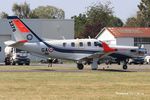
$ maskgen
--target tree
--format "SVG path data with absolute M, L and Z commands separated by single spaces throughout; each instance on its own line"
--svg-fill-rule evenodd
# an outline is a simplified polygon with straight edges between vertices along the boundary
M 96 23 L 88 24 L 88 22 L 85 26 L 85 27 L 84 31 L 80 34 L 80 37 L 84 38 L 88 38 L 90 36 L 92 38 L 93 38 L 99 33 L 102 28 L 103 28 L 105 27 L 101 24 L 103 23 L 97 22 Z
M 137 17 L 140 21 L 141 26 L 146 26 L 144 27 L 149 26 L 150 22 L 150 0 L 141 0 L 140 4 L 138 5 L 139 11 L 137 13 Z
M 53 6 L 40 6 L 32 10 L 30 9 L 30 5 L 28 3 L 24 2 L 23 4 L 16 4 L 18 3 L 13 4 L 12 10 L 14 13 L 14 15 L 18 16 L 20 18 L 41 18 L 56 19 L 64 19 L 65 15 L 65 12 L 61 9 L 57 8 Z
M 138 27 L 139 25 L 137 19 L 138 18 L 132 17 L 131 17 L 127 19 L 126 24 L 125 26 L 132 27 Z
M 33 17 L 42 18 L 58 19 L 64 19 L 65 15 L 64 11 L 61 9 L 51 6 L 38 6 L 40 7 L 36 8 L 33 10 L 31 15 L 33 15 Z
M 0 18 L 7 18 L 8 14 L 4 12 L 0 13 Z
M 108 20 L 110 16 L 111 16 L 113 12 L 111 6 L 110 8 L 110 3 L 108 3 L 104 5 L 100 3 L 96 4 L 92 5 L 94 6 L 90 6 L 86 13 L 89 23 L 94 23 L 99 22 L 103 23 L 104 27 L 105 26 L 109 23 L 109 20 Z
M 140 4 L 138 5 L 139 11 L 137 11 L 137 13 L 136 17 L 134 17 L 128 18 L 127 23 L 126 21 L 126 26 L 133 26 L 146 27 L 150 27 L 150 0 L 141 0 Z
M 22 14 L 24 18 L 29 18 L 30 16 L 31 10 L 30 9 L 30 5 L 25 2 L 23 3 L 25 4 L 21 5 L 22 10 Z
M 110 5 L 111 3 L 109 2 L 105 4 L 104 5 L 100 3 L 95 4 L 91 6 L 90 5 L 86 13 L 84 14 L 79 14 L 79 16 L 74 16 L 71 18 L 75 20 L 75 38 L 86 38 L 90 36 L 92 38 L 96 36 L 100 31 L 102 28 L 107 27 L 119 27 L 123 26 L 123 24 L 122 20 L 117 17 L 116 18 L 113 14 L 112 7 Z
M 16 15 L 20 18 L 29 18 L 30 16 L 31 11 L 30 8 L 29 3 L 28 5 L 25 1 L 24 3 L 19 5 L 20 4 L 14 3 L 16 4 L 13 4 L 12 10 L 14 13 Z
M 122 27 L 124 24 L 120 18 L 114 16 L 110 16 L 109 20 L 110 20 L 108 24 L 108 26 L 113 27 Z
M 86 22 L 87 22 L 87 18 L 85 14 L 81 14 L 80 12 L 79 16 L 74 16 L 70 19 L 74 19 L 75 23 L 75 38 L 81 38 L 80 32 L 81 33 L 84 31 Z
M 119 26 L 119 27 L 123 26 L 123 21 L 122 23 L 121 19 L 118 18 L 113 15 L 112 7 L 110 5 L 111 3 L 109 2 L 105 4 L 104 5 L 100 3 L 94 5 L 89 7 L 89 8 L 86 13 L 87 19 L 87 21 L 85 27 L 84 32 L 81 33 L 81 36 L 85 38 L 87 38 L 89 36 L 93 38 L 100 32 L 102 28 L 107 27 L 111 27 L 115 26 L 115 27 Z

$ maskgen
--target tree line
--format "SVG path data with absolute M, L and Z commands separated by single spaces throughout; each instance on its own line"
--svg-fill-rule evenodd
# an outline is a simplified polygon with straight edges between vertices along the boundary
M 102 28 L 107 27 L 122 27 L 123 25 L 123 23 L 121 19 L 113 15 L 113 7 L 111 7 L 111 3 L 109 2 L 105 3 L 107 4 L 98 3 L 93 5 L 89 7 L 85 14 L 80 13 L 78 16 L 74 16 L 71 18 L 75 20 L 75 37 L 78 38 L 88 38 L 90 36 L 92 38 L 93 38 L 99 33 Z
M 140 4 L 137 6 L 139 10 L 137 11 L 136 15 L 129 18 L 128 18 L 126 23 L 125 26 L 136 27 L 150 27 L 150 0 L 141 0 Z
M 136 14 L 136 15 L 129 18 L 127 20 L 125 23 L 119 18 L 114 15 L 113 7 L 111 6 L 111 2 L 106 2 L 105 4 L 99 3 L 97 3 L 88 7 L 87 11 L 85 13 L 81 13 L 78 15 L 72 16 L 71 19 L 74 19 L 75 23 L 75 38 L 88 38 L 89 36 L 92 38 L 96 36 L 104 27 L 124 27 L 122 26 L 131 27 L 149 27 L 150 25 L 150 1 L 148 0 L 141 0 L 139 4 L 137 6 L 139 9 Z M 18 3 L 13 4 L 12 10 L 14 14 L 15 15 L 16 15 L 20 18 L 40 18 L 57 19 L 64 19 L 65 17 L 65 13 L 62 9 L 52 6 L 40 6 L 32 10 L 30 8 L 30 4 L 29 4 L 25 2 L 22 4 L 16 4 Z M 9 15 L 5 12 L 1 12 L 0 15 L 1 18 L 5 18 Z
M 20 18 L 41 18 L 56 19 L 64 19 L 65 17 L 65 12 L 63 10 L 53 6 L 40 6 L 32 10 L 30 8 L 30 4 L 29 4 L 26 2 L 22 3 L 24 4 L 20 4 L 14 3 L 12 9 L 13 14 L 19 17 Z M 0 15 L 1 18 L 7 18 L 7 16 L 10 16 L 5 12 L 1 12 Z

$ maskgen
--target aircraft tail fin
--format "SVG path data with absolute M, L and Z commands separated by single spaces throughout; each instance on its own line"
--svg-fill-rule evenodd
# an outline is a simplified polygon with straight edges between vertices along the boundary
M 9 21 L 9 23 L 12 29 L 13 35 L 16 41 L 28 40 L 26 41 L 30 42 L 39 42 L 43 40 L 37 36 L 25 23 L 16 16 L 8 16 L 7 18 Z

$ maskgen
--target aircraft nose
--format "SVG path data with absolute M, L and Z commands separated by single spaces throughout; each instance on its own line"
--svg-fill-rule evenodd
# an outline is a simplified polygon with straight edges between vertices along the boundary
M 140 48 L 138 51 L 139 56 L 140 55 L 141 55 L 145 56 L 143 55 L 147 54 L 147 50 L 144 48 Z

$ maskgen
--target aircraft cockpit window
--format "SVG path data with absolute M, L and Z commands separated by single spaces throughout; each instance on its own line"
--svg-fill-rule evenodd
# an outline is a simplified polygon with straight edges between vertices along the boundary
M 99 42 L 94 42 L 94 46 L 97 46 L 102 47 L 102 44 Z
M 66 43 L 63 43 L 63 47 L 66 47 Z
M 90 46 L 91 46 L 91 42 L 87 42 L 87 45 Z
M 79 42 L 79 46 L 82 47 L 83 47 L 83 42 Z
M 72 47 L 75 47 L 75 43 L 73 41 L 71 44 Z

